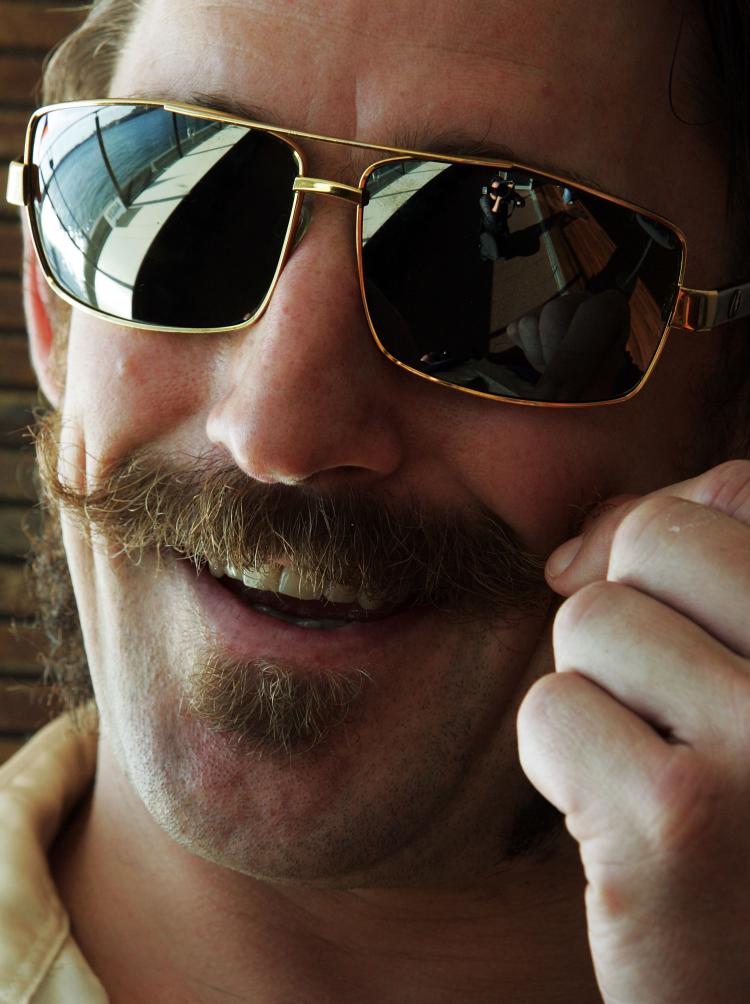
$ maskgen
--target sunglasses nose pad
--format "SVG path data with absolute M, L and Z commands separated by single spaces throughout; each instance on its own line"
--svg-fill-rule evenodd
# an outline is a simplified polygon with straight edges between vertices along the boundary
M 293 244 L 293 248 L 295 248 L 299 245 L 307 230 L 310 222 L 311 212 L 307 205 L 303 203 L 298 221 Z

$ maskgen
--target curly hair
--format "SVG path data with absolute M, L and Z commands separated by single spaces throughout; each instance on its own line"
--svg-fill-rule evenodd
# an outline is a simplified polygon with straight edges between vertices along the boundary
M 139 0 L 92 0 L 86 17 L 79 27 L 67 36 L 50 52 L 45 61 L 40 88 L 41 101 L 45 104 L 71 100 L 100 98 L 108 94 L 117 61 L 139 10 Z

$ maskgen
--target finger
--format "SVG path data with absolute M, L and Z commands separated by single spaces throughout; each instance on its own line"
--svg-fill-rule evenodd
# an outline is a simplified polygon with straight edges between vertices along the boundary
M 669 757 L 673 749 L 651 727 L 590 680 L 576 672 L 543 676 L 528 692 L 519 710 L 517 725 L 520 762 L 523 770 L 539 792 L 569 818 L 569 825 L 576 839 L 585 840 L 590 833 L 603 834 L 609 829 L 619 833 L 623 815 L 629 821 L 636 820 L 650 799 L 649 779 Z
M 520 328 L 520 322 L 525 319 L 538 319 L 541 310 L 533 310 L 511 321 L 506 327 L 506 334 L 517 347 L 523 348 L 522 343 L 522 338 Z
M 662 488 L 646 496 L 630 499 L 610 510 L 610 499 L 598 508 L 597 518 L 586 526 L 580 536 L 561 545 L 549 558 L 546 570 L 548 580 L 554 589 L 563 595 L 570 595 L 588 582 L 606 578 L 613 541 L 622 522 L 648 499 L 666 497 L 690 501 L 717 511 L 750 526 L 750 461 L 730 461 L 694 478 Z
M 551 392 L 557 390 L 556 399 L 574 399 L 595 387 L 602 376 L 606 376 L 615 348 L 621 348 L 627 338 L 630 320 L 628 301 L 618 291 L 609 291 L 592 297 L 580 304 L 545 374 L 545 380 Z
M 732 750 L 732 759 L 736 759 L 737 740 L 746 741 L 750 711 L 750 683 L 741 660 L 692 621 L 644 593 L 618 583 L 598 582 L 583 588 L 561 606 L 552 631 L 557 672 L 580 672 L 654 727 L 664 738 L 706 748 Z
M 652 596 L 694 621 L 739 655 L 750 657 L 750 621 L 747 616 L 750 593 L 750 527 L 718 511 L 683 500 L 662 496 L 647 499 L 631 511 L 619 524 L 612 540 L 606 574 L 608 581 L 628 584 Z M 587 583 L 573 569 L 567 578 L 577 580 L 574 592 Z
M 569 326 L 576 311 L 581 302 L 580 296 L 570 295 L 557 298 L 545 305 L 541 312 L 539 320 L 539 327 L 541 344 L 545 365 L 549 363 L 559 349 L 561 343 L 565 337 Z
M 528 314 L 518 320 L 519 333 L 521 340 L 521 346 L 531 364 L 538 372 L 542 372 L 545 366 L 539 334 L 538 319 L 537 314 Z

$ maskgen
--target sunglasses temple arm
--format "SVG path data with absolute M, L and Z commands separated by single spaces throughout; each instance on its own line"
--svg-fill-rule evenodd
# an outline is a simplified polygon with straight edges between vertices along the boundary
M 689 331 L 708 331 L 728 322 L 750 317 L 750 282 L 720 290 L 698 290 L 682 287 L 679 291 L 672 323 L 673 327 Z

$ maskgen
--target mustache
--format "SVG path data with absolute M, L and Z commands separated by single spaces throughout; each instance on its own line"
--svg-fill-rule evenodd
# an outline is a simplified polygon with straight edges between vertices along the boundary
M 93 528 L 109 547 L 138 564 L 146 552 L 177 555 L 201 568 L 208 563 L 253 568 L 279 563 L 292 566 L 321 589 L 327 582 L 345 583 L 375 598 L 405 599 L 455 614 L 496 617 L 503 612 L 539 609 L 546 594 L 543 572 L 544 558 L 527 550 L 514 530 L 490 509 L 479 505 L 468 511 L 428 508 L 413 497 L 397 499 L 349 488 L 323 493 L 308 486 L 256 483 L 235 466 L 204 458 L 179 468 L 147 450 L 136 451 L 109 467 L 91 488 L 79 493 L 58 475 L 59 437 L 54 418 L 42 420 L 36 429 L 36 447 L 44 498 L 50 508 L 67 513 L 86 530 Z

